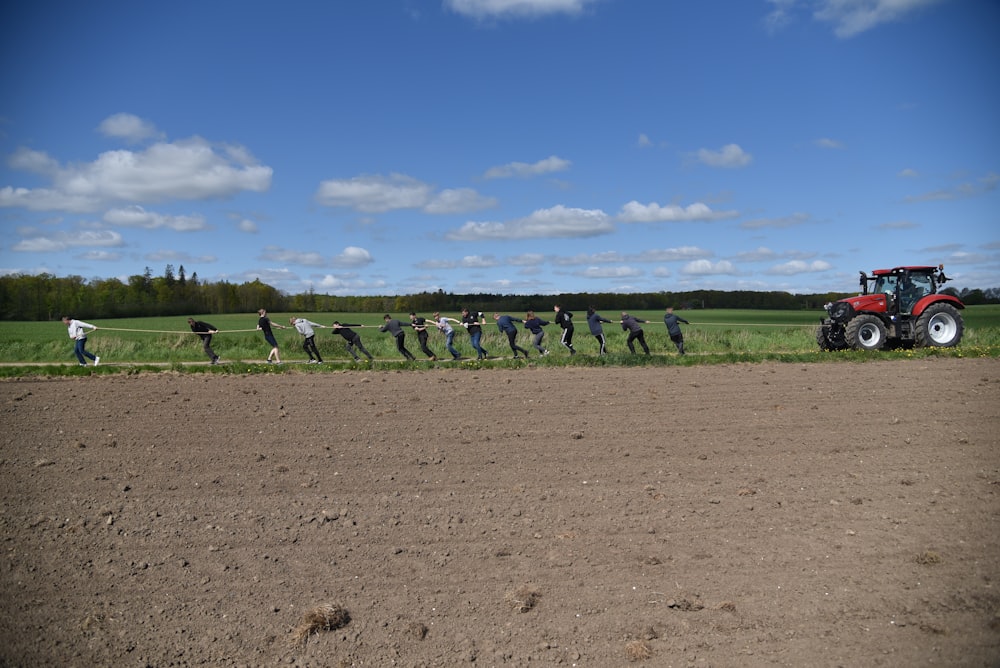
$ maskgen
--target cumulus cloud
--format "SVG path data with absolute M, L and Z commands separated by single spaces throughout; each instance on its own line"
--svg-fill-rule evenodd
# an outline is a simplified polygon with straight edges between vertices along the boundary
M 491 197 L 487 197 L 470 188 L 460 188 L 458 189 L 445 189 L 436 194 L 423 208 L 426 213 L 433 214 L 455 214 L 491 208 L 497 206 L 497 200 Z
M 910 168 L 903 168 L 897 175 L 898 177 L 903 178 L 919 178 L 919 173 L 917 170 Z
M 157 130 L 154 124 L 130 113 L 118 113 L 104 119 L 98 127 L 98 131 L 107 136 L 122 139 L 130 143 L 136 143 L 152 138 L 163 139 L 163 133 Z
M 252 234 L 256 234 L 259 230 L 257 223 L 249 219 L 244 218 L 237 222 L 237 229 L 241 232 Z
M 736 267 L 730 262 L 726 260 L 721 260 L 717 262 L 712 262 L 706 259 L 701 259 L 687 263 L 681 268 L 680 273 L 685 275 L 698 276 L 721 275 L 738 275 Z
M 628 266 L 619 266 L 615 267 L 609 266 L 593 266 L 574 273 L 576 275 L 585 278 L 610 279 L 631 278 L 643 275 L 643 271 L 637 268 Z
M 145 260 L 158 263 L 162 262 L 183 263 L 183 262 L 205 264 L 212 263 L 217 261 L 217 257 L 212 255 L 193 256 L 186 252 L 171 250 L 161 250 L 148 253 L 144 256 Z
M 698 202 L 685 207 L 674 205 L 660 205 L 654 202 L 645 205 L 633 200 L 624 205 L 618 215 L 618 220 L 625 223 L 642 222 L 682 222 L 719 220 L 736 216 L 739 212 L 733 211 L 714 211 L 704 203 Z
M 502 264 L 495 256 L 491 255 L 480 256 L 478 255 L 470 255 L 459 259 L 447 259 L 427 260 L 419 262 L 414 266 L 423 269 L 476 269 L 497 267 Z
M 540 238 L 573 238 L 590 237 L 610 233 L 615 229 L 608 215 L 600 210 L 588 210 L 558 205 L 548 209 L 538 209 L 527 217 L 506 222 L 466 222 L 461 228 L 446 233 L 446 239 L 462 241 L 501 240 Z
M 422 208 L 429 201 L 432 190 L 431 186 L 411 177 L 400 174 L 392 174 L 386 177 L 380 175 L 362 176 L 341 180 L 334 179 L 321 182 L 316 196 L 318 201 L 323 205 L 348 207 L 368 213 L 378 213 L 393 210 Z
M 773 266 L 765 272 L 772 275 L 793 275 L 805 273 L 811 273 L 827 271 L 832 269 L 832 265 L 826 261 L 820 260 L 815 260 L 811 262 L 807 262 L 799 260 L 793 260 L 788 262 Z
M 708 166 L 724 168 L 740 168 L 749 165 L 752 161 L 752 155 L 745 152 L 738 144 L 729 144 L 716 151 L 703 148 L 697 151 L 696 156 L 698 161 Z
M 375 261 L 369 251 L 361 247 L 348 246 L 339 254 L 333 258 L 333 265 L 343 267 L 357 267 L 370 264 Z
M 122 236 L 117 232 L 110 230 L 90 230 L 64 231 L 46 235 L 30 229 L 20 230 L 25 237 L 10 248 L 14 251 L 21 252 L 57 252 L 79 247 L 120 247 L 124 245 Z
M 0 206 L 26 208 L 32 210 L 56 210 L 81 213 L 91 211 L 119 202 L 146 203 L 171 199 L 198 200 L 229 197 L 243 191 L 263 192 L 271 187 L 272 168 L 257 164 L 243 147 L 214 147 L 198 137 L 173 143 L 157 143 L 139 152 L 120 150 L 101 153 L 94 162 L 68 165 L 62 165 L 45 153 L 23 149 L 15 153 L 9 164 L 14 168 L 41 174 L 52 180 L 50 185 L 35 189 L 5 187 L 0 190 Z
M 444 6 L 459 14 L 479 20 L 494 18 L 532 18 L 555 14 L 579 14 L 591 5 L 596 4 L 597 0 L 445 0 Z
M 436 193 L 431 185 L 404 174 L 393 173 L 388 176 L 378 175 L 364 175 L 346 179 L 332 179 L 321 182 L 315 196 L 319 203 L 327 206 L 351 208 L 364 213 L 382 213 L 395 210 L 418 209 L 434 214 L 447 214 L 467 212 L 496 206 L 496 199 L 482 196 L 472 189 L 446 189 Z
M 515 177 L 526 178 L 539 175 L 568 170 L 572 163 L 568 160 L 553 155 L 534 163 L 512 162 L 504 165 L 491 167 L 484 173 L 484 178 L 488 179 L 509 178 Z
M 147 229 L 153 229 L 164 228 L 179 232 L 200 231 L 208 228 L 205 219 L 199 215 L 185 216 L 174 216 L 161 214 L 146 210 L 139 206 L 112 209 L 104 213 L 103 220 L 111 225 Z

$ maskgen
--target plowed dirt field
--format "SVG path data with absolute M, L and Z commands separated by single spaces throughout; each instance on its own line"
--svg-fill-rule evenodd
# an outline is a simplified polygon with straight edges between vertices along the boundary
M 526 666 L 1000 666 L 1000 361 L 926 358 L 864 363 L 766 364 L 668 368 L 554 368 L 304 373 L 266 375 L 158 374 L 2 381 L 0 621 L 0 666 Z M 297 628 L 306 612 L 325 603 L 339 612 L 327 629 Z

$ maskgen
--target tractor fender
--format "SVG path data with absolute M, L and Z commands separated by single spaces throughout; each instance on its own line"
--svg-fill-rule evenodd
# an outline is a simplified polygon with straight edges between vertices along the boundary
M 937 293 L 937 294 L 928 295 L 920 299 L 914 306 L 911 313 L 913 317 L 917 317 L 932 304 L 944 302 L 948 303 L 957 309 L 964 309 L 965 307 L 961 300 L 953 296 L 944 294 Z

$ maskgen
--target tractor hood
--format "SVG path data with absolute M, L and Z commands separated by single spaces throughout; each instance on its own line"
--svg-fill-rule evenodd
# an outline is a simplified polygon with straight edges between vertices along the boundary
M 887 298 L 885 294 L 881 293 L 872 293 L 874 294 L 860 295 L 843 299 L 838 301 L 848 303 L 855 312 L 867 311 L 868 312 L 886 312 Z

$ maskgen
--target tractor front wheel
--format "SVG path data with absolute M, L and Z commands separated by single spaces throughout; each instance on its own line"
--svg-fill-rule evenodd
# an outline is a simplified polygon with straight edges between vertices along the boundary
M 915 334 L 918 345 L 929 347 L 954 347 L 961 341 L 964 329 L 964 322 L 957 309 L 948 303 L 936 303 L 931 305 L 921 314 L 916 323 Z
M 845 337 L 849 346 L 854 349 L 861 350 L 880 350 L 884 348 L 887 340 L 887 333 L 885 325 L 879 317 L 871 314 L 860 314 L 853 319 L 846 325 Z
M 821 325 L 816 332 L 816 341 L 822 351 L 834 351 L 846 349 L 848 346 L 844 338 L 843 328 L 838 325 Z

